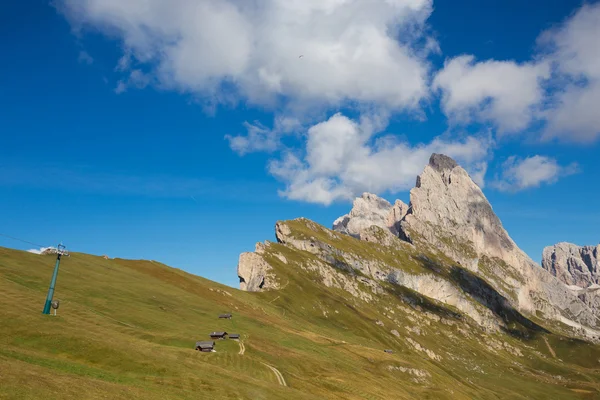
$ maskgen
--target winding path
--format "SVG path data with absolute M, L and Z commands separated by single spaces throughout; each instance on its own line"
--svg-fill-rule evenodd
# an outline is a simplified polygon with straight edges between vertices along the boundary
M 546 337 L 543 337 L 543 339 L 545 342 L 547 346 L 549 351 L 554 358 L 557 358 L 555 351 L 554 351 Z
M 240 340 L 238 341 L 240 349 L 240 350 L 238 354 L 240 355 L 244 355 L 245 351 L 245 347 L 242 341 Z
M 287 386 L 287 384 L 282 374 L 274 367 L 268 364 L 264 363 L 261 364 L 263 364 L 273 371 L 274 375 L 275 374 L 278 381 L 280 385 L 285 386 Z

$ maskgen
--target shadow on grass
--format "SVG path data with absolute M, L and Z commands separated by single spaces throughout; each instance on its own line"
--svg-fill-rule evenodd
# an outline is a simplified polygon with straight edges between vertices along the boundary
M 406 303 L 420 307 L 424 310 L 435 314 L 441 317 L 452 318 L 460 321 L 464 316 L 460 313 L 453 310 L 448 306 L 439 304 L 431 299 L 413 290 L 403 286 L 392 284 L 384 285 L 384 289 L 387 293 L 402 299 Z
M 551 333 L 548 330 L 525 317 L 510 304 L 509 300 L 502 295 L 493 287 L 489 283 L 470 271 L 460 266 L 451 266 L 449 269 L 442 265 L 424 256 L 419 258 L 425 268 L 452 281 L 462 290 L 469 295 L 476 301 L 490 310 L 505 323 L 506 327 L 502 327 L 502 330 L 514 337 L 521 339 L 532 339 L 540 333 Z

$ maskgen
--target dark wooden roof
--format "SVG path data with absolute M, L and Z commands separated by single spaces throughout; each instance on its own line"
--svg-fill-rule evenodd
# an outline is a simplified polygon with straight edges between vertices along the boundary
M 236 338 L 240 338 L 240 334 L 233 333 L 228 335 L 229 337 L 229 338 L 233 339 Z
M 200 347 L 201 348 L 212 348 L 215 346 L 215 342 L 213 341 L 199 341 L 197 342 L 196 343 L 196 348 Z
M 227 335 L 227 332 L 214 332 L 210 333 L 211 338 L 213 336 L 222 336 Z
M 228 313 L 226 314 L 221 314 L 220 313 L 219 318 L 231 318 L 232 316 L 233 315 Z

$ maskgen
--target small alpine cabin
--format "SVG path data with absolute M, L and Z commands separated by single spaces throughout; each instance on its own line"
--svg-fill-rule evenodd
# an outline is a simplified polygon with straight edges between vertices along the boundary
M 228 313 L 224 314 L 220 314 L 219 316 L 219 319 L 230 319 L 232 318 L 232 314 Z
M 228 334 L 227 332 L 211 332 L 210 335 L 211 339 L 215 340 L 226 339 L 226 338 Z
M 229 339 L 238 340 L 240 339 L 240 334 L 232 333 L 233 334 L 229 334 Z
M 211 352 L 214 350 L 215 342 L 213 341 L 197 341 L 194 349 L 202 352 Z

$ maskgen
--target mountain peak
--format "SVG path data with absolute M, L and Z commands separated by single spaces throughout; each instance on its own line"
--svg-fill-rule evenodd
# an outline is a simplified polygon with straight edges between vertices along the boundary
M 600 335 L 600 306 L 594 293 L 587 293 L 585 299 L 578 298 L 575 292 L 530 259 L 511 239 L 480 188 L 454 160 L 442 154 L 433 154 L 410 193 L 410 207 L 398 200 L 394 205 L 372 193 L 364 193 L 354 200 L 351 211 L 334 222 L 332 232 L 306 219 L 276 223 L 277 247 L 257 248 L 256 255 L 246 254 L 241 256 L 238 271 L 242 290 L 260 291 L 285 287 L 286 283 L 278 277 L 278 270 L 292 268 L 291 259 L 300 260 L 301 268 L 321 276 L 324 285 L 340 288 L 367 302 L 384 293 L 379 281 L 416 291 L 425 296 L 451 305 L 475 320 L 485 330 L 496 330 L 505 325 L 507 316 L 522 313 L 547 321 L 559 321 L 566 326 L 574 327 L 578 336 L 597 339 Z M 372 289 L 370 293 L 362 291 L 359 283 Z M 296 254 L 285 253 L 293 249 L 302 253 Z
M 443 154 L 433 153 L 429 160 L 429 166 L 438 171 L 447 170 L 451 170 L 458 166 L 455 160 Z
M 361 231 L 374 225 L 389 230 L 397 236 L 398 234 L 399 223 L 408 210 L 408 205 L 397 199 L 393 205 L 388 201 L 374 194 L 364 192 L 362 196 L 355 199 L 350 213 L 338 218 L 333 224 L 333 230 L 359 238 Z
M 468 173 L 451 158 L 442 154 L 432 154 L 429 163 L 418 177 L 416 186 L 410 192 L 410 202 L 411 208 L 405 221 L 418 231 L 426 229 L 430 226 L 435 226 L 451 232 L 454 236 L 459 235 L 463 240 L 473 242 L 476 251 L 492 250 L 493 255 L 502 258 L 506 250 L 512 250 L 514 245 L 479 186 L 472 180 Z

